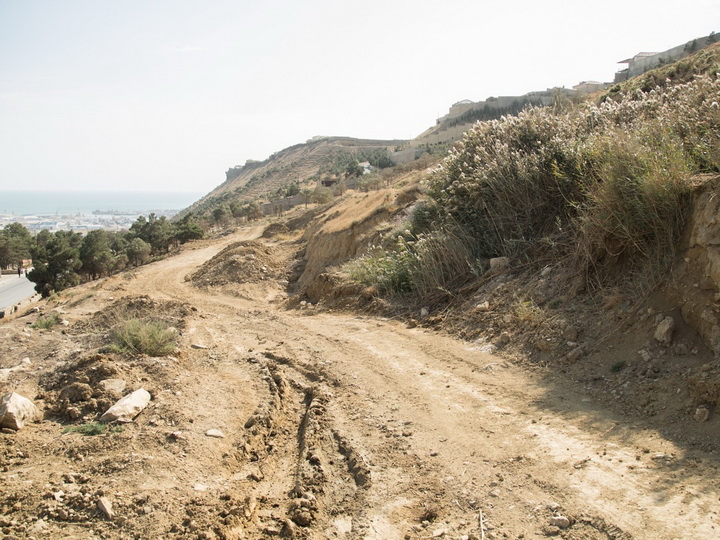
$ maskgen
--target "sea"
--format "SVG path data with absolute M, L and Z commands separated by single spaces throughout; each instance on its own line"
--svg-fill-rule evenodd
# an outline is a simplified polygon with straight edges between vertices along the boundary
M 147 215 L 151 212 L 168 211 L 179 211 L 186 208 L 203 196 L 201 192 L 141 191 L 46 191 L 0 190 L 0 214 L 22 216 L 88 215 L 94 213 L 110 214 L 115 213 Z

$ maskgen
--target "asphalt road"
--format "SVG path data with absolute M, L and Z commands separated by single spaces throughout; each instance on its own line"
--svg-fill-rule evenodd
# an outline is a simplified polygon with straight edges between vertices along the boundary
M 0 311 L 4 310 L 8 307 L 28 298 L 35 294 L 34 283 L 28 280 L 25 276 L 19 277 L 16 275 L 3 275 L 0 279 Z

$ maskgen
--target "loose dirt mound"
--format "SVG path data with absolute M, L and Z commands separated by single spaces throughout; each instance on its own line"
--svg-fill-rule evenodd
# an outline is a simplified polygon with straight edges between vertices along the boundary
M 125 297 L 117 300 L 108 307 L 97 312 L 91 318 L 78 320 L 73 327 L 74 332 L 100 331 L 110 329 L 120 322 L 132 319 L 150 319 L 160 321 L 179 330 L 184 329 L 185 319 L 195 310 L 190 305 L 181 302 L 152 300 L 148 295 Z
M 285 270 L 275 256 L 271 248 L 258 242 L 238 242 L 230 245 L 204 264 L 200 269 L 191 275 L 190 279 L 194 286 L 201 288 L 212 287 L 224 287 L 235 284 L 254 283 L 275 279 L 282 279 Z
M 281 223 L 272 223 L 266 227 L 262 234 L 262 238 L 271 238 L 278 235 L 283 234 L 290 232 L 290 229 L 285 224 Z

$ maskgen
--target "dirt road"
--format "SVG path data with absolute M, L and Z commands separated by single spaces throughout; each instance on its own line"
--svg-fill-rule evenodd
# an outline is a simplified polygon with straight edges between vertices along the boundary
M 228 243 L 258 235 L 252 230 L 139 269 L 132 280 L 112 277 L 93 289 L 92 297 L 67 310 L 69 318 L 82 318 L 124 295 L 147 295 L 154 300 L 185 302 L 196 308 L 182 334 L 182 355 L 151 362 L 144 385 L 153 393 L 154 406 L 121 433 L 107 437 L 96 451 L 86 439 L 74 439 L 71 445 L 89 447 L 82 462 L 58 451 L 39 452 L 31 471 L 14 470 L 13 489 L 24 479 L 39 483 L 65 467 L 89 471 L 103 478 L 104 493 L 115 497 L 128 519 L 113 522 L 111 529 L 62 524 L 34 532 L 37 537 L 59 531 L 70 536 L 133 537 L 265 538 L 280 535 L 304 538 L 542 538 L 550 535 L 565 538 L 711 539 L 719 537 L 717 456 L 688 448 L 656 431 L 612 415 L 551 372 L 487 354 L 481 347 L 395 321 L 341 313 L 316 313 L 311 305 L 298 310 L 284 310 L 285 291 L 274 281 L 238 285 L 234 295 L 196 288 L 187 277 Z M 40 440 L 41 435 L 19 432 L 17 445 Z M 207 437 L 207 429 L 221 429 L 224 438 Z M 142 503 L 122 505 L 123 495 Z M 123 459 L 124 467 L 114 470 L 111 462 Z M 67 465 L 53 462 L 61 454 Z

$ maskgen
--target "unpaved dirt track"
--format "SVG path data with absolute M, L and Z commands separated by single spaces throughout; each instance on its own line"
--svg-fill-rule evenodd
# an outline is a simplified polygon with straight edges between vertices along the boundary
M 218 355 L 232 350 L 258 354 L 259 362 L 287 387 L 274 411 L 267 394 L 269 417 L 263 444 L 274 438 L 273 451 L 256 456 L 264 478 L 253 488 L 261 500 L 307 499 L 309 528 L 295 527 L 312 538 L 413 538 L 472 535 L 490 537 L 533 538 L 556 532 L 545 528 L 556 513 L 568 517 L 573 525 L 560 533 L 567 538 L 719 538 L 717 460 L 708 454 L 699 457 L 655 433 L 624 422 L 568 390 L 546 373 L 530 371 L 444 336 L 391 321 L 343 314 L 318 314 L 274 309 L 267 287 L 256 300 L 208 294 L 193 288 L 184 278 L 220 248 L 215 246 L 187 252 L 142 270 L 129 291 L 190 302 L 204 316 L 189 333 Z M 238 441 L 246 437 L 245 418 L 238 418 L 230 437 Z M 306 426 L 314 401 L 317 415 L 311 414 L 314 433 Z M 284 439 L 275 425 L 288 425 L 289 433 Z M 290 506 L 289 517 L 298 517 L 298 510 Z
M 132 280 L 117 275 L 91 287 L 94 293 L 67 314 L 69 318 L 87 316 L 126 295 L 185 302 L 197 309 L 186 323 L 179 357 L 140 361 L 151 376 L 145 383 L 153 394 L 153 406 L 123 432 L 105 439 L 54 437 L 51 442 L 41 443 L 56 428 L 47 422 L 17 434 L 18 445 L 37 441 L 36 462 L 12 470 L 8 485 L 17 493 L 26 485 L 40 485 L 71 468 L 96 474 L 106 496 L 137 501 L 117 508 L 129 516 L 90 533 L 87 525 L 58 522 L 63 538 L 268 538 L 280 536 L 311 539 L 538 538 L 554 535 L 568 539 L 712 539 L 720 537 L 716 454 L 694 450 L 645 426 L 611 414 L 551 372 L 488 354 L 470 344 L 391 320 L 341 313 L 317 313 L 311 308 L 284 310 L 285 290 L 272 280 L 238 285 L 234 295 L 196 288 L 188 277 L 229 243 L 258 237 L 257 227 L 138 269 Z M 221 429 L 226 437 L 218 439 L 205 436 L 207 429 Z

